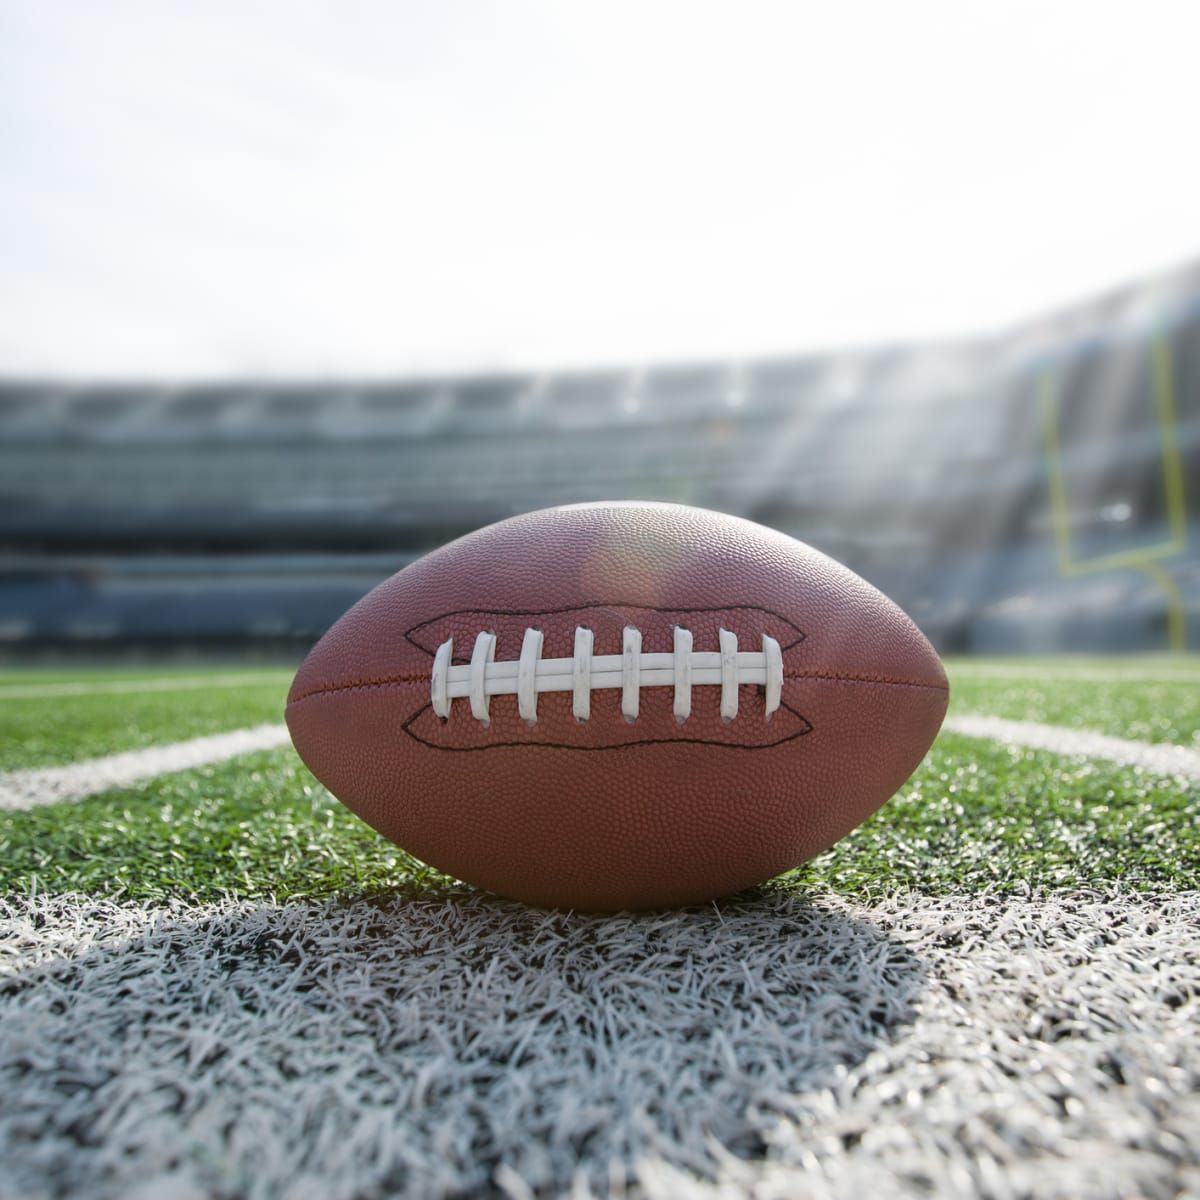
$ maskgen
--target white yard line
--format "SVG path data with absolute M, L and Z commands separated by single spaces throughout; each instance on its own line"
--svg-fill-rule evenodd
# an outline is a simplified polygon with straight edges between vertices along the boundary
M 22 770 L 0 775 L 0 809 L 24 809 L 66 800 L 77 800 L 113 787 L 123 787 L 168 773 L 224 761 L 239 755 L 284 745 L 290 740 L 284 724 L 264 724 L 258 726 L 140 750 L 130 751 L 62 766 L 33 770 Z
M 88 681 L 69 681 L 35 684 L 20 684 L 0 687 L 0 700 L 18 700 L 103 695 L 115 695 L 198 690 L 287 683 L 287 671 L 276 671 L 159 678 Z
M 1019 721 L 984 715 L 962 715 L 948 718 L 944 726 L 947 730 L 965 736 L 993 740 L 1008 744 L 1050 751 L 1064 755 L 1104 759 L 1124 765 L 1138 767 L 1158 774 L 1200 779 L 1200 752 L 1182 746 L 1141 742 L 1123 739 L 1091 731 L 1026 721 Z
M 864 903 L 774 890 L 680 913 L 588 917 L 544 912 L 432 886 L 424 896 L 357 900 L 152 905 L 43 894 L 0 899 L 0 1171 L 6 1196 L 83 1195 L 103 1200 L 212 1196 L 251 1188 L 256 1196 L 578 1196 L 638 1196 L 646 1200 L 809 1200 L 1116 1197 L 1192 1196 L 1200 1179 L 1200 895 L 895 895 Z

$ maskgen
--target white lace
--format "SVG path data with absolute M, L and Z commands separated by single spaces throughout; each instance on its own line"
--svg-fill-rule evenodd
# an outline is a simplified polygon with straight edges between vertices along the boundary
M 537 698 L 540 693 L 572 691 L 574 717 L 580 722 L 590 719 L 590 693 L 600 688 L 620 688 L 622 713 L 627 723 L 638 719 L 641 688 L 667 686 L 674 688 L 673 712 L 680 725 L 691 716 L 693 686 L 721 686 L 720 715 L 727 724 L 738 716 L 738 688 L 745 683 L 765 688 L 765 716 L 769 720 L 780 705 L 784 671 L 780 644 L 764 633 L 761 651 L 739 651 L 736 633 L 721 628 L 718 651 L 694 651 L 691 631 L 676 626 L 672 653 L 641 653 L 642 635 L 635 627 L 624 627 L 622 654 L 594 656 L 592 630 L 576 628 L 573 658 L 542 659 L 543 631 L 527 628 L 518 660 L 495 662 L 496 634 L 487 631 L 477 634 L 469 666 L 452 664 L 453 639 L 447 639 L 435 652 L 431 682 L 431 703 L 436 716 L 449 718 L 453 699 L 468 697 L 473 718 L 488 726 L 490 697 L 516 694 L 520 716 L 531 726 L 537 723 Z

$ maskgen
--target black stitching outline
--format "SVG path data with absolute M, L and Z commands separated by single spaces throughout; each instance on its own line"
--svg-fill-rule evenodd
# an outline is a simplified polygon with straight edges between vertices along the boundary
M 665 615 L 672 614 L 733 612 L 755 612 L 767 614 L 795 632 L 797 636 L 781 648 L 781 653 L 785 653 L 807 639 L 807 635 L 793 622 L 779 613 L 763 606 L 743 604 L 688 607 L 672 607 L 622 603 L 618 601 L 592 601 L 562 607 L 536 610 L 483 608 L 474 607 L 448 611 L 411 627 L 402 636 L 417 649 L 431 657 L 435 654 L 415 639 L 421 630 L 455 616 L 470 614 L 505 616 L 549 616 L 591 608 L 621 608 L 641 610 Z M 467 662 L 466 658 L 455 661 Z
M 814 727 L 808 719 L 785 703 L 780 706 L 802 722 L 803 728 L 778 740 L 756 745 L 750 745 L 699 738 L 680 737 L 648 739 L 595 746 L 538 742 L 510 741 L 476 746 L 451 746 L 438 744 L 421 737 L 410 728 L 423 714 L 431 709 L 431 703 L 426 703 L 402 725 L 403 731 L 417 742 L 431 749 L 452 753 L 473 752 L 512 747 L 531 749 L 551 749 L 596 752 L 625 749 L 641 746 L 693 744 L 745 751 L 767 750 L 782 745 L 811 733 Z

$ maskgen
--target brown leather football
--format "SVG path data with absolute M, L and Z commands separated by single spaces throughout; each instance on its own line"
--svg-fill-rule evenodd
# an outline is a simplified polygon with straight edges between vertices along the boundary
M 362 818 L 413 855 L 462 880 L 532 904 L 609 911 L 699 902 L 761 882 L 823 850 L 864 820 L 901 786 L 926 753 L 944 718 L 949 688 L 939 658 L 912 622 L 884 595 L 837 562 L 784 534 L 723 514 L 676 505 L 616 502 L 545 509 L 487 527 L 431 553 L 375 588 L 328 631 L 301 666 L 288 697 L 287 720 L 297 750 L 319 781 Z

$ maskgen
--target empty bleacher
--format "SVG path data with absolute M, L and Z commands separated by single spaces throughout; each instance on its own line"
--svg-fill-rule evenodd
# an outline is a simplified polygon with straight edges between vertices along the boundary
M 605 498 L 673 500 L 739 512 L 811 541 L 891 591 L 943 645 L 1020 648 L 1020 597 L 1040 596 L 1044 611 L 1090 613 L 1104 591 L 1059 581 L 1047 483 L 1046 380 L 1052 377 L 1071 536 L 1087 553 L 1106 554 L 1168 538 L 1160 387 L 1164 345 L 1173 375 L 1173 443 L 1190 478 L 1200 478 L 1200 277 L 1193 270 L 1158 288 L 1152 310 L 1140 288 L 994 339 L 727 363 L 667 364 L 621 369 L 380 381 L 68 384 L 50 379 L 0 382 L 0 645 L 306 643 L 372 583 L 428 548 L 480 525 L 533 507 Z M 1151 618 L 1128 625 L 1124 643 L 1153 645 L 1162 625 Z M 1026 641 L 1066 643 L 1070 621 L 1056 619 Z M 1143 579 L 1133 612 L 1154 609 L 1153 589 Z

